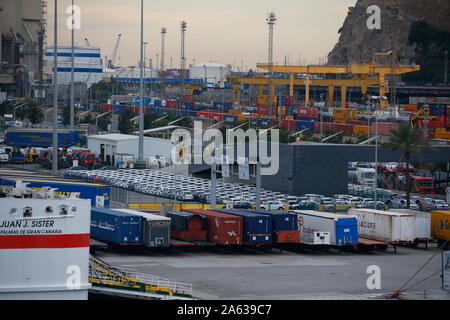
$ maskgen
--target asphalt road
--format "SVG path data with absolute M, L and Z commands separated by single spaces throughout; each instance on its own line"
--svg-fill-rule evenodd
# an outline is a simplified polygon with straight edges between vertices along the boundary
M 112 265 L 193 285 L 193 295 L 199 299 L 218 300 L 224 299 L 235 300 L 291 300 L 312 299 L 316 300 L 337 299 L 357 299 L 378 298 L 382 295 L 392 293 L 394 289 L 399 288 L 437 251 L 436 245 L 431 244 L 427 250 L 420 247 L 416 249 L 404 247 L 397 248 L 397 253 L 391 248 L 382 253 L 364 254 L 346 252 L 342 253 L 335 251 L 322 252 L 283 250 L 274 249 L 266 250 L 260 249 L 226 250 L 218 248 L 200 248 L 189 251 L 185 249 L 170 249 L 158 252 L 110 253 L 97 251 L 96 255 Z M 404 289 L 441 270 L 441 255 L 437 254 Z M 372 265 L 380 266 L 381 289 L 369 290 L 367 286 L 368 273 L 367 268 Z M 413 288 L 409 292 L 424 293 L 424 290 L 439 290 L 441 285 L 440 273 Z

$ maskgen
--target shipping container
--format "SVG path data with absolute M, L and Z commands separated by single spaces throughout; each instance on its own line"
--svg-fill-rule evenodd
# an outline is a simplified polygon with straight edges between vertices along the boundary
M 223 118 L 224 124 L 229 124 L 233 125 L 237 124 L 237 115 L 233 114 L 224 114 Z
M 300 233 L 298 229 L 297 217 L 296 214 L 285 212 L 268 211 L 260 210 L 252 210 L 251 212 L 264 215 L 269 215 L 271 219 L 272 227 L 272 236 L 273 242 L 278 243 L 299 243 L 300 239 Z
M 113 209 L 118 211 L 140 216 L 144 219 L 142 220 L 143 226 L 143 235 L 142 239 L 144 246 L 149 247 L 166 247 L 170 246 L 170 238 L 171 220 L 170 218 L 159 215 L 148 213 L 127 209 Z
M 187 241 L 207 241 L 207 230 L 206 217 L 202 215 L 186 212 L 168 212 L 167 215 L 171 220 L 171 237 L 175 239 Z
M 9 146 L 26 147 L 45 147 L 45 148 L 53 146 L 53 129 L 40 129 L 24 128 L 22 129 L 8 129 L 5 133 L 5 144 Z M 79 141 L 79 131 L 74 131 L 64 130 L 60 129 L 58 132 L 58 147 L 64 147 L 65 144 L 67 148 L 76 145 Z
M 296 123 L 296 130 L 297 132 L 302 130 L 307 129 L 312 132 L 314 132 L 314 122 L 312 121 L 305 121 L 297 120 Z
M 339 108 L 334 108 L 333 113 L 333 118 L 336 120 L 358 120 L 359 118 L 359 113 L 358 111 L 353 109 Z
M 427 212 L 421 212 L 416 210 L 402 209 L 391 209 L 390 211 L 394 212 L 398 212 L 410 214 L 414 215 L 414 235 L 415 239 L 431 239 L 431 213 Z
M 199 214 L 206 217 L 207 229 L 207 237 L 208 241 L 220 245 L 238 245 L 242 244 L 243 240 L 243 221 L 242 217 L 231 215 L 210 210 L 196 209 L 187 209 L 186 212 L 194 213 Z
M 57 189 L 53 192 L 57 195 L 69 197 L 73 193 L 80 193 L 78 198 L 91 200 L 91 206 L 94 207 L 97 205 L 97 197 L 101 197 L 104 201 L 104 207 L 108 207 L 110 199 L 110 187 L 105 185 L 93 184 L 89 183 L 64 180 L 38 179 L 28 178 L 15 179 L 14 178 L 0 178 L 0 186 L 13 186 L 15 180 L 20 180 L 30 188 L 37 191 L 40 191 L 42 187 L 47 187 Z
M 90 234 L 91 238 L 101 241 L 103 241 L 118 245 L 142 245 L 143 219 L 141 216 L 109 209 L 99 208 L 91 208 L 91 223 Z
M 356 216 L 358 220 L 358 233 L 360 237 L 396 243 L 399 242 L 413 242 L 415 238 L 414 235 L 414 215 L 404 213 L 385 211 L 370 209 L 359 209 L 351 208 L 347 211 L 349 215 Z
M 446 210 L 442 210 L 438 211 L 431 211 L 431 232 L 433 237 L 439 240 L 440 245 L 441 244 L 450 239 L 450 211 Z
M 383 122 L 378 122 L 378 129 L 376 128 L 377 124 L 376 122 L 371 122 L 371 135 L 375 135 L 376 134 L 376 130 L 378 130 L 378 135 L 385 136 L 390 136 L 392 135 L 391 131 L 393 130 L 397 130 L 399 126 L 399 124 L 397 123 Z
M 354 125 L 353 128 L 353 135 L 356 136 L 368 136 L 368 128 L 370 127 L 366 126 L 358 125 Z
M 272 229 L 271 220 L 270 216 L 266 215 L 256 214 L 249 211 L 241 210 L 231 210 L 217 209 L 213 211 L 215 211 L 227 214 L 238 216 L 243 218 L 243 244 L 272 244 Z
M 297 117 L 308 118 L 315 118 L 315 119 L 319 118 L 319 113 L 318 108 L 312 107 L 299 106 L 298 108 L 297 106 Z
M 358 223 L 357 218 L 353 216 L 307 210 L 296 210 L 292 212 L 297 214 L 299 230 L 300 230 L 300 242 L 307 244 L 314 244 L 315 233 L 319 233 L 326 232 L 330 233 L 330 245 L 336 246 L 357 245 L 358 243 Z

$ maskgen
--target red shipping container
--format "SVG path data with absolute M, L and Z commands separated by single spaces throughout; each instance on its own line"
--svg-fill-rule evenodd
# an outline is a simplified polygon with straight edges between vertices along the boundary
M 193 96 L 191 95 L 181 95 L 181 102 L 184 103 L 192 103 L 193 101 Z
M 342 124 L 334 123 L 333 126 L 333 131 L 338 132 L 343 131 L 344 133 L 344 135 L 352 135 L 353 133 L 353 125 Z
M 187 241 L 207 241 L 206 217 L 198 214 L 193 213 L 181 212 L 170 212 L 166 215 L 171 218 L 171 238 Z
M 113 111 L 113 104 L 101 104 L 100 107 L 101 110 L 105 112 L 109 111 Z
M 308 118 L 316 118 L 316 120 L 319 116 L 319 113 L 318 108 L 310 107 L 306 107 L 302 106 L 297 108 L 297 117 Z
M 446 128 L 449 128 L 450 126 L 450 116 L 446 116 Z
M 243 234 L 243 221 L 242 217 L 227 214 L 208 210 L 198 209 L 190 209 L 185 211 L 192 213 L 200 214 L 206 216 L 207 226 L 207 238 L 209 242 L 215 243 L 221 245 L 232 245 L 236 244 L 238 245 L 242 244 Z
M 398 123 L 380 122 L 378 122 L 378 134 L 384 136 L 391 136 L 391 130 L 395 130 L 398 129 L 399 125 Z M 376 122 L 371 122 L 371 135 L 375 135 L 376 133 Z
M 346 120 L 346 124 L 357 125 L 364 126 L 368 125 L 368 122 L 367 121 L 359 120 Z

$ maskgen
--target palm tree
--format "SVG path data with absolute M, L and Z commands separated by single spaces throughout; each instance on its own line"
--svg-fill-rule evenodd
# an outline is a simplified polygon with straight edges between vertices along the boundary
M 382 147 L 386 149 L 391 149 L 394 151 L 401 151 L 402 155 L 401 156 L 406 162 L 406 179 L 407 184 L 406 188 L 407 200 L 407 209 L 410 209 L 411 178 L 409 169 L 411 154 L 420 152 L 421 147 L 426 147 L 433 148 L 433 147 L 428 140 L 421 137 L 422 128 L 414 127 L 407 123 L 403 123 L 399 128 L 395 130 L 391 130 L 392 136 L 389 142 L 382 144 Z

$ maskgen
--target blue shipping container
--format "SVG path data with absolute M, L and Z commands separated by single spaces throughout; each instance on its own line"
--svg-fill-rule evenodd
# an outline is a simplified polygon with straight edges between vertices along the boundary
M 101 208 L 91 208 L 91 226 L 90 230 L 91 238 L 119 245 L 142 245 L 143 227 L 143 218 L 140 216 L 124 212 L 123 212 Z
M 53 133 L 51 129 L 9 129 L 6 133 L 6 144 L 10 146 L 29 147 L 27 146 L 36 147 L 51 147 L 53 144 Z M 77 144 L 79 139 L 79 133 L 76 131 L 65 131 L 61 132 L 58 132 L 58 146 L 63 147 L 65 143 L 67 147 Z
M 228 115 L 224 114 L 223 118 L 223 122 L 227 124 L 233 124 L 233 125 L 237 123 L 237 115 Z
M 302 130 L 307 129 L 313 132 L 314 132 L 314 122 L 310 121 L 306 121 L 298 120 L 296 122 L 296 130 L 297 132 Z
M 272 229 L 274 232 L 281 231 L 298 231 L 298 224 L 297 215 L 292 213 L 286 212 L 269 211 L 261 210 L 251 210 L 251 212 L 258 214 L 269 215 L 272 220 Z
M 253 213 L 249 211 L 242 210 L 231 210 L 217 209 L 213 211 L 215 211 L 242 217 L 244 222 L 243 239 L 244 244 L 272 244 L 272 221 L 269 215 L 265 215 Z
M 79 198 L 82 199 L 91 199 L 91 206 L 96 206 L 96 196 L 104 196 L 104 206 L 107 207 L 109 206 L 110 194 L 110 186 L 79 182 L 56 180 L 48 180 L 28 179 L 26 178 L 22 179 L 2 178 L 0 181 L 0 185 L 11 186 L 14 184 L 14 180 L 20 180 L 24 183 L 29 185 L 26 187 L 32 188 L 36 190 L 40 190 L 43 186 L 57 189 L 55 192 L 56 195 L 68 196 L 72 193 L 80 193 Z

